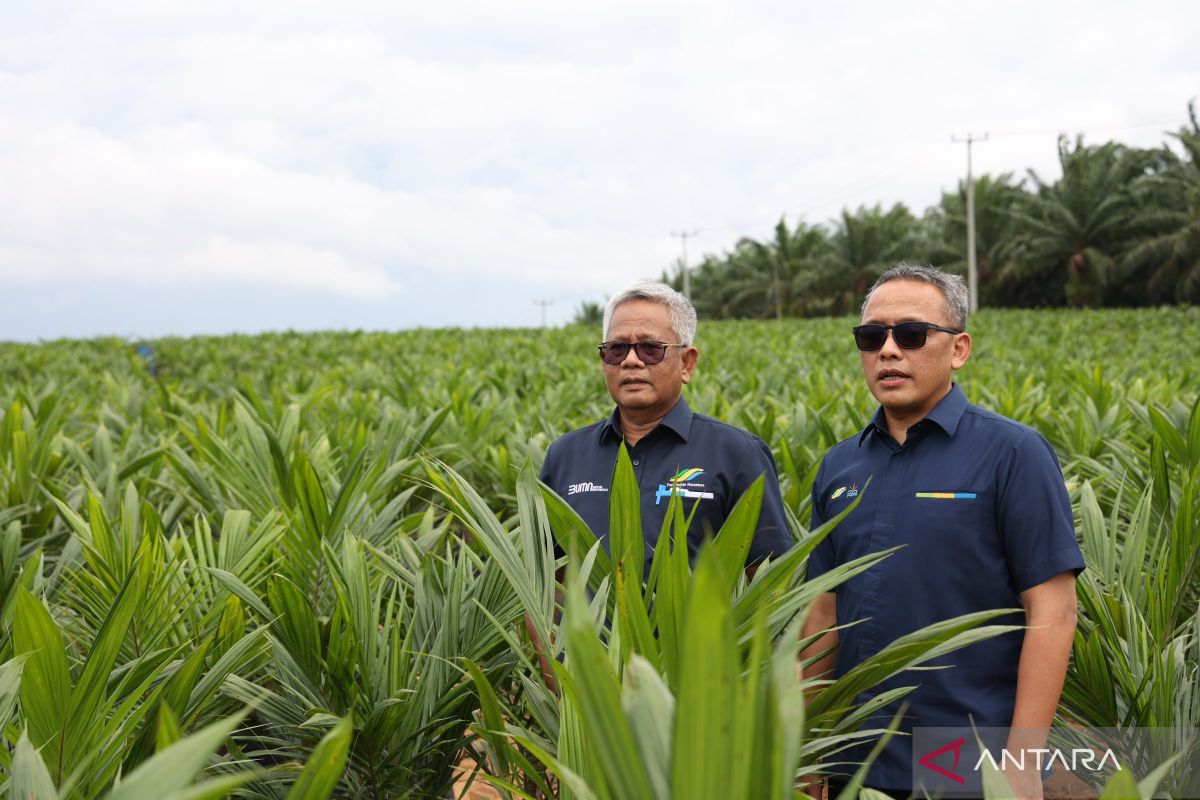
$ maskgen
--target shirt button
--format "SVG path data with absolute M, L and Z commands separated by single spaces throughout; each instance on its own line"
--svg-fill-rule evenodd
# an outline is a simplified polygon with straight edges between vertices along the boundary
M 640 465 L 640 460 L 638 459 L 633 459 L 632 462 L 633 465 L 636 466 Z

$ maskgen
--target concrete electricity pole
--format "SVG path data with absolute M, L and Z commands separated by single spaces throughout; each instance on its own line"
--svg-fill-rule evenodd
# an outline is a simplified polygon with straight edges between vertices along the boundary
M 983 142 L 988 140 L 988 133 L 977 135 L 968 132 L 964 138 L 952 134 L 952 141 L 958 143 L 965 143 L 967 147 L 966 211 L 967 217 L 967 264 L 970 311 L 975 312 L 978 308 L 978 287 L 977 264 L 975 241 L 974 188 L 972 170 L 972 144 L 977 141 Z
M 673 231 L 670 235 L 681 238 L 682 250 L 682 264 L 683 286 L 683 292 L 690 302 L 691 299 L 690 286 L 690 279 L 687 255 L 687 238 L 697 236 L 699 231 L 695 230 L 689 231 Z
M 534 299 L 533 304 L 541 306 L 541 327 L 546 328 L 546 311 L 547 307 L 555 302 L 553 299 Z

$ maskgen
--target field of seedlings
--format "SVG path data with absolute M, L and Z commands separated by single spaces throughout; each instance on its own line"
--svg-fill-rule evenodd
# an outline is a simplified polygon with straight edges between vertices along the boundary
M 758 512 L 754 490 L 691 569 L 684 549 L 659 548 L 649 584 L 640 582 L 642 544 L 631 469 L 622 462 L 614 475 L 611 559 L 571 511 L 535 481 L 545 449 L 558 435 L 610 413 L 591 329 L 410 331 L 0 345 L 0 795 L 25 798 L 446 798 L 465 760 L 505 796 L 584 798 L 791 798 L 797 775 L 816 773 L 854 735 L 865 714 L 851 702 L 864 687 L 998 631 L 987 614 L 952 620 L 905 638 L 828 687 L 806 709 L 797 664 L 801 613 L 812 598 L 887 556 L 883 553 L 805 583 L 804 560 L 824 531 L 808 531 L 809 483 L 826 448 L 861 429 L 873 411 L 846 319 L 700 323 L 700 365 L 686 396 L 692 408 L 755 432 L 773 447 L 798 546 L 747 582 L 739 566 Z M 986 311 L 971 322 L 975 351 L 958 379 L 971 400 L 1041 430 L 1060 455 L 1089 568 L 1079 580 L 1080 624 L 1060 713 L 1064 722 L 1097 727 L 1200 728 L 1200 308 L 1103 311 Z M 1113 779 L 1114 796 L 1146 796 L 1153 787 L 1133 785 L 1177 752 L 1155 752 Z M 573 554 L 564 587 L 555 583 L 554 540 Z M 1168 768 L 1155 776 L 1162 790 L 1180 792 L 1185 770 Z M 548 681 L 530 643 L 547 642 Z

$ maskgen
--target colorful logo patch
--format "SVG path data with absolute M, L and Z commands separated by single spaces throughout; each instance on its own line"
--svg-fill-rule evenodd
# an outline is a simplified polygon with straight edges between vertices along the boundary
M 849 487 L 843 486 L 834 491 L 829 500 L 836 500 L 844 494 L 849 499 L 855 498 L 859 494 L 859 490 L 856 484 L 851 484 Z
M 688 468 L 682 470 L 669 480 L 669 483 L 675 484 L 680 483 L 684 483 L 703 474 L 704 470 L 701 468 Z
M 694 481 L 706 471 L 702 468 L 695 467 L 682 469 L 672 477 L 664 484 L 659 484 L 656 494 L 656 505 L 661 504 L 662 500 L 670 497 L 674 494 L 683 498 L 700 499 L 710 499 L 714 497 L 713 493 L 704 491 L 705 484 Z
M 915 497 L 920 499 L 957 500 L 970 499 L 976 499 L 978 494 L 967 492 L 916 492 Z

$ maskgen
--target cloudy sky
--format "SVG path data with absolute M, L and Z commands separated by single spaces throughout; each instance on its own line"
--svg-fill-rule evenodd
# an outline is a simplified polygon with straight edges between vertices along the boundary
M 699 230 L 689 254 L 723 251 L 742 236 L 767 237 L 779 216 L 825 221 L 846 206 L 901 201 L 920 212 L 961 178 L 966 155 L 950 134 L 990 130 L 994 138 L 976 148 L 977 171 L 1054 174 L 1057 130 L 1151 146 L 1185 122 L 1187 101 L 1200 94 L 1200 4 L 1180 2 L 887 2 L 791 3 L 616 0 L 589 4 L 519 0 L 502 3 L 96 0 L 88 3 L 0 1 L 0 339 L 434 326 L 539 324 L 543 298 L 551 324 L 567 320 L 581 300 L 599 300 L 633 279 L 656 276 L 680 256 L 673 230 Z

